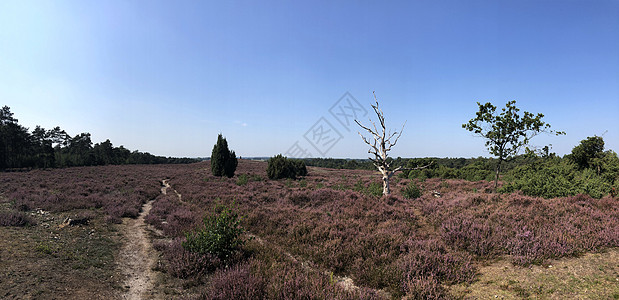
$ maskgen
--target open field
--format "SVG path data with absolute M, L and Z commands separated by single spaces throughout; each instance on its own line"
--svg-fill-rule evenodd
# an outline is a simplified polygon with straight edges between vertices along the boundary
M 266 162 L 240 160 L 234 178 L 213 177 L 208 163 L 180 165 L 88 167 L 8 173 L 0 173 L 0 222 L 21 225 L 0 227 L 0 269 L 0 298 L 123 298 L 139 292 L 143 298 L 269 299 L 502 298 L 569 298 L 616 299 L 619 295 L 619 201 L 609 197 L 595 199 L 582 195 L 548 200 L 515 194 L 489 194 L 492 182 L 432 179 L 414 182 L 422 191 L 421 198 L 405 199 L 400 193 L 411 181 L 394 177 L 392 196 L 383 198 L 374 195 L 381 191 L 380 178 L 370 171 L 308 168 L 309 175 L 301 180 L 266 180 Z M 185 232 L 199 226 L 204 215 L 211 212 L 216 204 L 233 205 L 243 218 L 245 244 L 233 259 L 225 262 L 186 251 L 180 245 Z M 135 259 L 151 266 L 129 270 L 125 248 L 143 237 L 151 244 L 134 251 Z M 147 203 L 150 209 L 147 214 L 142 206 Z M 141 279 L 144 287 L 135 288 Z

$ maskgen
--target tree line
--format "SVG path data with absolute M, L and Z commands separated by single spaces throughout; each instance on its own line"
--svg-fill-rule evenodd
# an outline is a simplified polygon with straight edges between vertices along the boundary
M 8 106 L 3 106 L 0 112 L 0 170 L 27 168 L 47 168 L 85 166 L 130 164 L 139 164 L 190 163 L 198 161 L 190 158 L 177 158 L 156 156 L 146 152 L 132 151 L 121 146 L 115 148 L 109 139 L 100 143 L 93 144 L 90 133 L 81 133 L 72 137 L 58 126 L 51 129 L 46 129 L 38 126 L 31 132 L 25 127 L 19 124 Z

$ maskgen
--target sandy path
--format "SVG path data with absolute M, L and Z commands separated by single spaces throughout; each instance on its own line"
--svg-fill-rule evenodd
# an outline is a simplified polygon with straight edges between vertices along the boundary
M 164 196 L 165 195 L 167 194 L 167 190 L 172 188 L 169 183 L 168 180 L 162 180 L 162 185 L 161 192 Z M 179 199 L 179 201 L 184 202 L 182 199 L 182 195 L 177 191 L 173 189 L 173 191 L 177 196 Z
M 145 217 L 151 209 L 154 199 L 143 205 L 141 214 L 136 219 L 124 218 L 121 226 L 120 231 L 124 233 L 124 238 L 126 243 L 122 248 L 120 252 L 119 266 L 126 278 L 124 285 L 129 290 L 121 297 L 124 299 L 141 299 L 149 297 L 152 294 L 153 284 L 156 274 L 152 269 L 155 263 L 156 254 L 147 235 L 146 229 L 147 225 L 144 221 Z

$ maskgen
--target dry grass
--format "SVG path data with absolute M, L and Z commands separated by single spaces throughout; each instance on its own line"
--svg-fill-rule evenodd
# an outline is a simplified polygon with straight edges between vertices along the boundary
M 114 257 L 118 247 L 118 235 L 103 220 L 102 216 L 95 217 L 88 225 L 68 226 L 61 226 L 65 217 L 74 217 L 75 213 L 46 213 L 45 215 L 32 213 L 39 225 L 20 227 L 0 227 L 0 280 L 0 299 L 50 299 L 54 298 L 77 299 L 117 299 L 121 291 L 122 276 L 116 273 Z
M 533 266 L 529 268 L 525 268 L 514 266 L 506 259 L 495 262 L 488 266 L 480 268 L 480 275 L 477 281 L 469 285 L 462 284 L 449 287 L 453 294 L 466 299 L 518 299 L 522 298 L 541 299 L 619 299 L 619 249 L 615 248 L 602 253 L 588 253 L 580 257 L 555 260 L 542 266 Z

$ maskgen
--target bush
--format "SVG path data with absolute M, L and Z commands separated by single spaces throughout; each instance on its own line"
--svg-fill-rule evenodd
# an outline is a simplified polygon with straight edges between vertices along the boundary
M 299 176 L 307 176 L 307 169 L 304 162 L 300 160 L 295 160 L 289 159 L 279 154 L 269 159 L 267 169 L 267 174 L 269 179 L 279 179 L 286 178 L 295 179 Z
M 244 231 L 240 224 L 242 219 L 233 209 L 233 207 L 221 206 L 215 206 L 215 212 L 220 210 L 220 212 L 207 215 L 204 219 L 204 227 L 191 232 L 186 233 L 186 241 L 182 243 L 182 246 L 189 251 L 202 254 L 211 254 L 224 261 L 229 260 L 235 251 L 239 249 L 245 242 L 239 237 Z
M 247 174 L 242 174 L 237 178 L 236 183 L 238 186 L 242 186 L 247 184 L 249 180 L 249 178 Z
M 248 263 L 243 263 L 226 269 L 222 269 L 214 273 L 210 281 L 206 293 L 203 295 L 205 299 L 210 299 L 214 300 L 219 299 L 223 300 L 232 299 L 266 299 L 265 279 L 260 276 L 252 275 L 250 262 Z
M 592 169 L 580 169 L 575 163 L 568 159 L 553 158 L 537 163 L 520 166 L 511 171 L 507 180 L 509 182 L 499 189 L 500 192 L 509 193 L 519 190 L 526 195 L 543 197 L 548 199 L 558 197 L 563 197 L 581 194 L 587 194 L 594 198 L 600 198 L 610 193 L 616 176 L 612 171 L 603 172 L 598 175 L 596 170 Z M 614 164 L 609 163 L 607 168 L 613 170 Z
M 421 191 L 417 185 L 413 182 L 411 181 L 407 187 L 401 191 L 404 198 L 409 199 L 415 199 L 420 197 L 421 195 Z
M 216 145 L 213 148 L 211 158 L 211 168 L 213 175 L 218 176 L 222 176 L 224 175 L 230 178 L 234 176 L 234 173 L 238 164 L 238 162 L 234 151 L 229 151 L 226 139 L 219 133 Z
M 0 212 L 0 226 L 17 226 L 21 227 L 29 225 L 36 225 L 36 221 L 26 214 L 22 212 L 13 211 L 4 212 Z
M 353 190 L 369 196 L 381 197 L 382 196 L 383 188 L 382 184 L 378 182 L 370 182 L 369 184 L 365 184 L 360 178 L 351 189 Z
M 383 187 L 381 183 L 377 182 L 372 182 L 368 185 L 367 192 L 368 194 L 377 197 L 381 197 L 383 194 Z
M 166 261 L 165 270 L 171 275 L 178 278 L 200 278 L 211 272 L 215 271 L 221 264 L 220 260 L 215 256 L 211 254 L 202 254 L 189 251 L 185 249 L 182 245 L 181 239 L 177 238 L 172 241 L 169 245 L 159 245 L 155 244 L 155 246 L 160 246 Z
M 430 276 L 428 277 L 421 277 L 419 278 L 415 277 L 406 279 L 403 284 L 403 289 L 406 294 L 405 299 L 448 299 L 452 298 L 448 293 L 434 277 Z
M 467 282 L 472 282 L 475 276 L 476 270 L 472 263 L 472 257 L 468 254 L 464 252 L 452 252 L 438 239 L 433 239 L 429 240 L 409 240 L 403 246 L 408 249 L 407 253 L 401 258 L 400 267 L 405 278 L 409 280 L 414 278 L 418 279 L 432 277 L 441 283 L 452 284 Z

